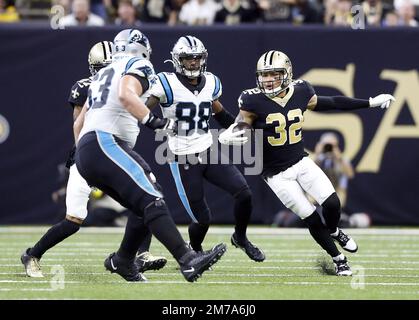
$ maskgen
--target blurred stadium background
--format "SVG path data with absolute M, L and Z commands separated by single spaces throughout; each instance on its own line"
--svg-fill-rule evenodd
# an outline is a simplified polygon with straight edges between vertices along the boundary
M 233 114 L 237 113 L 237 99 L 241 91 L 255 86 L 255 64 L 260 55 L 267 50 L 276 49 L 286 52 L 293 63 L 294 77 L 309 80 L 320 95 L 342 95 L 364 98 L 383 93 L 393 94 L 397 101 L 387 110 L 364 110 L 348 113 L 306 113 L 303 129 L 307 149 L 312 152 L 322 133 L 329 131 L 337 133 L 344 155 L 354 164 L 355 176 L 349 182 L 345 211 L 349 214 L 360 212 L 367 213 L 374 226 L 419 226 L 419 214 L 416 200 L 419 192 L 419 57 L 418 0 L 368 0 L 362 1 L 334 0 L 146 0 L 123 1 L 105 0 L 91 1 L 88 28 L 83 22 L 74 28 L 72 14 L 78 14 L 79 20 L 86 16 L 83 0 L 0 0 L 0 66 L 0 225 L 51 225 L 65 217 L 62 202 L 52 200 L 52 194 L 62 187 L 58 167 L 64 162 L 73 143 L 72 128 L 72 111 L 67 101 L 73 82 L 89 76 L 87 54 L 91 46 L 98 41 L 111 40 L 123 28 L 137 27 L 149 37 L 153 50 L 152 61 L 157 71 L 171 71 L 171 64 L 164 64 L 176 39 L 185 34 L 195 35 L 203 41 L 209 51 L 208 70 L 219 76 L 223 84 L 222 104 Z M 175 221 L 180 224 L 190 223 L 180 201 L 168 167 L 156 165 L 153 153 L 157 145 L 151 131 L 142 130 L 136 149 L 150 164 L 163 187 L 168 204 Z M 258 176 L 246 176 L 256 198 L 252 224 L 271 225 L 282 206 L 264 182 Z M 208 184 L 207 197 L 215 224 L 231 224 L 233 220 L 230 197 Z M 1 236 L 3 245 L 8 247 L 8 234 L 25 241 L 18 247 L 10 248 L 16 258 L 24 248 L 42 234 L 43 229 L 29 231 L 30 235 L 21 235 L 17 230 L 4 228 Z M 359 25 L 357 11 L 350 13 L 355 4 L 362 8 L 365 29 L 355 30 L 350 26 Z M 394 248 L 395 252 L 404 246 L 417 251 L 417 239 L 406 234 L 406 243 Z M 83 242 L 84 234 L 75 236 L 74 241 Z M 57 13 L 70 17 L 57 20 Z M 17 266 L 10 267 L 17 274 Z M 275 242 L 267 245 L 269 251 Z M 418 274 L 414 267 L 411 274 Z M 389 240 L 398 238 L 398 233 Z

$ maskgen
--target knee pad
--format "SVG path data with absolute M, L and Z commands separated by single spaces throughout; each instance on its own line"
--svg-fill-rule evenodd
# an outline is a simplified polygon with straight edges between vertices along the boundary
M 327 198 L 322 204 L 322 207 L 329 212 L 336 212 L 340 213 L 341 206 L 340 201 L 335 191 L 334 193 Z
M 149 203 L 143 210 L 143 214 L 144 224 L 147 225 L 154 220 L 159 217 L 165 215 L 169 215 L 169 214 L 166 203 L 163 199 L 156 199 Z
M 236 193 L 234 197 L 239 201 L 246 202 L 251 202 L 252 200 L 252 193 L 249 187 L 245 187 L 237 193 Z

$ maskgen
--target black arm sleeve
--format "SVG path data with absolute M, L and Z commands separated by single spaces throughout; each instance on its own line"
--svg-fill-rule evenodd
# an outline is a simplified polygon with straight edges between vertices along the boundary
M 220 112 L 214 114 L 214 118 L 223 128 L 227 128 L 236 121 L 232 114 L 227 111 L 227 110 L 223 108 Z
M 335 109 L 342 110 L 351 110 L 365 108 L 369 108 L 369 100 L 350 98 L 342 96 L 334 96 L 330 97 L 324 96 L 317 96 L 317 102 L 316 106 L 313 111 L 318 111 L 337 110 Z
M 149 83 L 147 79 L 136 74 L 132 73 L 128 73 L 125 75 L 130 75 L 134 77 L 141 83 L 143 92 L 147 91 L 149 88 Z

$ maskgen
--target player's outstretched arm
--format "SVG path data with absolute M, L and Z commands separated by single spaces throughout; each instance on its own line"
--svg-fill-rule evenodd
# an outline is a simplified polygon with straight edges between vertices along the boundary
M 342 96 L 320 96 L 314 95 L 310 100 L 308 104 L 307 108 L 314 111 L 342 110 L 346 111 L 365 108 L 374 107 L 388 108 L 393 100 L 395 102 L 395 98 L 389 94 L 381 94 L 368 100 L 364 99 L 359 99 Z
M 234 117 L 229 111 L 225 109 L 219 100 L 218 99 L 213 101 L 212 106 L 213 114 L 214 118 L 223 128 L 227 128 L 232 125 L 235 121 Z

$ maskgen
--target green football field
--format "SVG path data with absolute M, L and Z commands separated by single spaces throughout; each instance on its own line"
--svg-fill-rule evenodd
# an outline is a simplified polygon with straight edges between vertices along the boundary
M 231 246 L 229 239 L 233 228 L 212 226 L 204 244 L 207 249 L 219 242 L 228 243 L 228 250 L 212 271 L 208 271 L 195 283 L 187 283 L 176 268 L 176 262 L 156 240 L 152 241 L 151 253 L 165 256 L 170 259 L 165 268 L 154 272 L 145 272 L 149 282 L 128 283 L 118 276 L 105 271 L 103 262 L 107 255 L 117 249 L 123 233 L 123 228 L 86 228 L 46 253 L 41 262 L 45 278 L 38 279 L 26 277 L 19 256 L 25 248 L 31 245 L 46 231 L 47 227 L 0 227 L 0 299 L 186 299 L 318 299 L 419 299 L 419 229 L 396 228 L 386 229 L 361 229 L 347 230 L 358 242 L 360 249 L 357 253 L 347 255 L 354 273 L 354 277 L 338 277 L 330 274 L 331 263 L 305 229 L 285 229 L 253 227 L 249 229 L 249 238 L 266 252 L 267 260 L 261 264 L 249 260 L 244 252 Z M 180 227 L 184 236 L 187 229 Z

